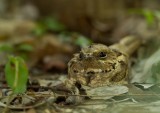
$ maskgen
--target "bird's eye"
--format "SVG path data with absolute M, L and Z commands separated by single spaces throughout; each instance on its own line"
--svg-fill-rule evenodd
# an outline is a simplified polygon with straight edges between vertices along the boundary
M 103 58 L 107 56 L 106 52 L 100 52 L 99 55 L 99 57 Z
M 84 54 L 81 52 L 80 51 L 79 58 L 82 59 L 84 58 Z

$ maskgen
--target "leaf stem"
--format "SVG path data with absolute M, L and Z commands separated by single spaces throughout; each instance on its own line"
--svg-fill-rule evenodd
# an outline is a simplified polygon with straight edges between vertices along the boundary
M 14 86 L 14 90 L 17 86 L 18 82 L 18 74 L 19 70 L 18 66 L 19 68 L 19 63 L 17 59 L 15 61 L 15 77 Z

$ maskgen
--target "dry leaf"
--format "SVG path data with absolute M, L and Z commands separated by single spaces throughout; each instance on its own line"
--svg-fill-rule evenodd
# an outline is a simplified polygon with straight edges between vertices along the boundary
M 118 95 L 123 94 L 128 92 L 128 90 L 127 86 L 123 86 L 117 85 L 118 86 L 114 85 L 116 86 L 106 86 L 94 88 L 83 86 L 84 89 L 86 89 L 86 92 L 89 97 L 91 97 L 91 99 L 108 99 Z

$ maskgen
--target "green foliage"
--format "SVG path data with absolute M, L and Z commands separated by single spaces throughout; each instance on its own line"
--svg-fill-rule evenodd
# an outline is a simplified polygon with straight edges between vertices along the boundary
M 16 57 L 10 56 L 8 61 L 5 66 L 5 75 L 8 86 L 13 90 L 13 93 L 24 93 L 26 90 L 26 86 L 28 78 L 28 70 L 26 65 L 24 61 L 21 57 Z
M 11 53 L 19 51 L 30 52 L 34 49 L 33 48 L 32 45 L 28 44 L 21 44 L 14 46 L 16 45 L 8 44 L 3 44 L 1 45 L 0 46 L 0 52 L 7 52 Z
M 155 15 L 153 11 L 149 10 L 142 10 L 142 14 L 143 14 L 148 24 L 149 25 L 153 25 L 154 24 L 155 16 L 153 15 Z
M 65 30 L 66 28 L 63 24 L 59 22 L 56 18 L 49 17 L 44 19 L 43 20 L 38 22 L 37 25 L 36 29 L 33 30 L 33 32 L 36 36 L 40 36 L 44 34 L 48 31 L 57 32 L 61 32 Z
M 137 14 L 141 15 L 145 17 L 146 21 L 149 26 L 154 24 L 155 20 L 156 16 L 157 18 L 155 11 L 154 11 L 147 9 L 132 9 L 128 11 L 131 13 L 136 14 Z
M 84 36 L 80 35 L 79 35 L 76 40 L 75 43 L 76 44 L 80 46 L 80 47 L 84 47 L 89 45 L 93 42 Z
M 58 35 L 60 40 L 60 41 L 70 43 L 72 43 L 73 39 L 72 41 L 72 35 L 71 37 L 72 33 L 71 32 L 67 32 L 65 31 L 66 32 L 62 32 Z
M 66 27 L 55 18 L 48 17 L 50 18 L 46 18 L 41 21 L 37 23 L 37 27 L 38 28 L 34 29 L 33 33 L 37 36 L 41 36 L 49 31 L 55 32 L 59 32 L 60 33 L 58 38 L 62 41 L 65 42 L 69 43 L 73 43 L 81 47 L 83 47 L 91 44 L 92 42 L 92 41 L 85 37 L 77 33 L 73 32 L 69 32 L 65 31 L 66 29 Z
M 31 52 L 33 49 L 33 47 L 29 44 L 20 44 L 17 48 L 17 50 L 19 50 L 27 52 Z
M 92 42 L 90 39 L 78 33 L 74 32 L 62 32 L 61 34 L 60 32 L 59 38 L 61 41 L 69 43 L 72 43 L 81 47 L 84 47 L 90 45 Z
M 37 24 L 36 28 L 33 30 L 33 34 L 37 36 L 40 36 L 46 33 L 47 31 L 46 27 L 40 24 Z
M 0 45 L 0 52 L 2 52 L 6 54 L 8 56 L 12 54 L 12 55 L 15 54 L 19 56 L 20 56 L 26 60 L 28 59 L 28 53 L 32 51 L 33 51 L 33 46 L 29 44 L 25 44 L 24 43 L 16 45 L 10 44 L 4 44 Z
M 46 25 L 46 27 L 50 30 L 57 32 L 60 32 L 65 30 L 65 26 L 56 19 L 54 18 L 46 18 L 44 21 L 44 25 Z
M 13 52 L 14 50 L 12 45 L 7 44 L 3 44 L 1 45 L 0 46 L 0 52 Z

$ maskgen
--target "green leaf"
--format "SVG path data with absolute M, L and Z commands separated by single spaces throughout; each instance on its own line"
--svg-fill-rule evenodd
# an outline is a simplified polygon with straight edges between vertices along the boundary
M 37 24 L 37 27 L 33 30 L 33 34 L 37 36 L 41 36 L 46 33 L 47 30 L 46 27 L 40 24 Z
M 149 26 L 154 24 L 155 20 L 155 17 L 156 15 L 154 11 L 147 9 L 132 9 L 128 10 L 130 12 L 128 13 L 135 14 L 141 15 L 145 17 L 146 21 Z
M 13 52 L 14 50 L 12 45 L 7 44 L 3 44 L 1 45 L 0 46 L 0 52 Z
M 149 25 L 153 25 L 155 19 L 154 16 L 155 15 L 154 12 L 153 12 L 150 10 L 143 10 L 143 14 L 145 17 L 148 24 Z
M 19 45 L 17 49 L 20 50 L 24 51 L 29 52 L 33 50 L 33 47 L 29 44 L 22 44 L 20 45 Z
M 75 44 L 79 45 L 80 47 L 84 47 L 89 45 L 93 42 L 92 41 L 85 37 L 81 35 L 80 34 L 77 38 L 77 41 L 76 39 Z
M 44 22 L 45 26 L 46 24 L 47 29 L 52 30 L 58 32 L 65 30 L 65 26 L 57 20 L 54 18 L 46 18 Z
M 28 70 L 23 59 L 19 57 L 15 57 L 11 56 L 10 58 L 9 56 L 9 61 L 6 63 L 5 68 L 5 72 L 6 80 L 8 85 L 13 91 L 13 93 L 24 93 L 26 90 L 26 86 L 28 78 Z
M 63 32 L 61 32 L 58 36 L 58 37 L 60 40 L 61 41 L 66 43 L 70 43 L 73 42 L 71 35 L 73 33 L 65 31 Z

